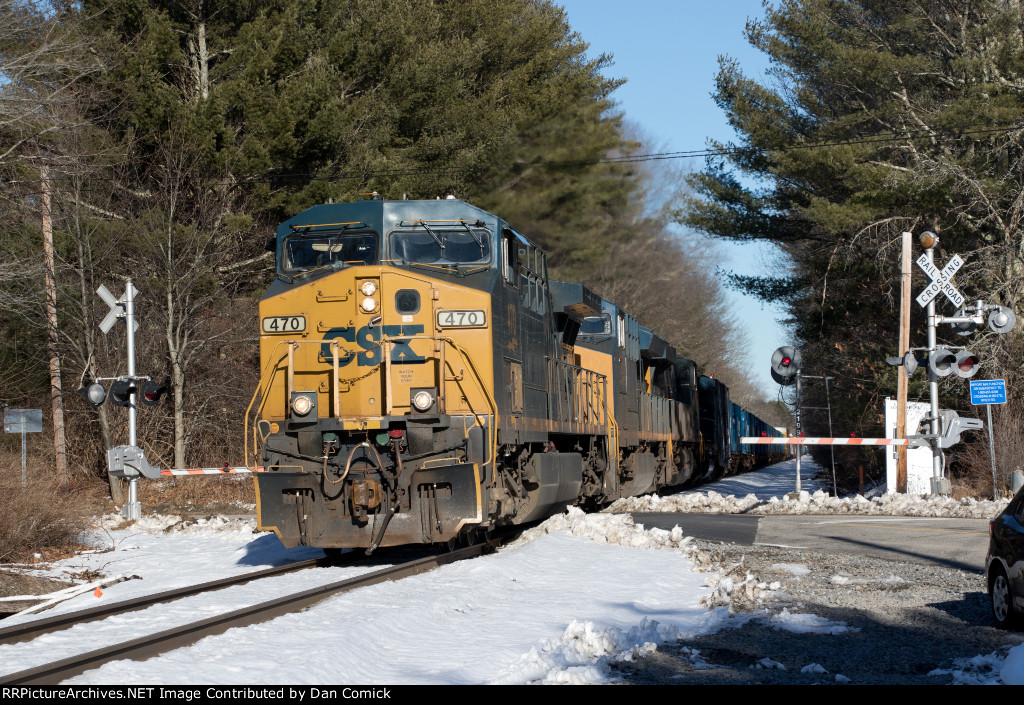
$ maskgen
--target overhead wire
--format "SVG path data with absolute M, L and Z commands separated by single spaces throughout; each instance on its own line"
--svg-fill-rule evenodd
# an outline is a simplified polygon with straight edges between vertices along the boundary
M 524 163 L 526 167 L 552 169 L 591 166 L 603 164 L 625 164 L 667 160 L 705 158 L 753 153 L 782 153 L 823 148 L 893 143 L 919 139 L 957 139 L 967 137 L 1024 130 L 1024 123 L 1014 122 L 990 127 L 962 130 L 948 130 L 925 128 L 898 133 L 857 134 L 851 138 L 840 138 L 776 146 L 764 144 L 726 145 L 701 149 L 598 157 L 593 159 L 540 161 Z M 249 176 L 237 176 L 231 179 L 213 179 L 207 183 L 230 185 L 268 183 L 292 180 L 313 181 L 344 181 L 359 180 L 366 182 L 372 179 L 412 176 L 436 176 L 450 174 L 468 174 L 492 171 L 500 165 L 494 164 L 476 164 L 464 166 L 429 167 L 415 167 L 374 171 L 348 172 L 337 171 L 326 173 L 324 169 L 316 171 L 267 173 Z M 92 181 L 115 180 L 111 177 L 92 177 Z

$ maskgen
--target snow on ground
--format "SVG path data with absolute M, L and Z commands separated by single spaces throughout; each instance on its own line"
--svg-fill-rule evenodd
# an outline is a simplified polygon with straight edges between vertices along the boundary
M 840 635 L 851 629 L 845 624 L 785 610 L 773 616 L 729 615 L 732 600 L 759 601 L 765 592 L 777 589 L 728 567 L 715 566 L 677 529 L 669 532 L 635 525 L 625 511 L 710 511 L 880 513 L 965 516 L 987 503 L 937 502 L 920 498 L 835 500 L 822 493 L 811 477 L 819 469 L 808 459 L 804 460 L 804 494 L 797 501 L 784 498 L 794 483 L 794 461 L 672 497 L 622 501 L 606 513 L 586 515 L 576 509 L 552 518 L 493 555 L 445 566 L 421 575 L 340 595 L 306 610 L 245 629 L 235 629 L 141 663 L 120 661 L 86 673 L 69 682 L 80 684 L 312 684 L 602 683 L 612 681 L 611 664 L 630 660 L 678 640 L 713 631 L 739 620 L 760 619 L 779 629 Z M 284 549 L 272 534 L 254 534 L 251 521 L 223 518 L 183 524 L 176 518 L 148 516 L 128 528 L 118 528 L 119 517 L 105 517 L 90 538 L 94 550 L 37 572 L 63 577 L 88 571 L 133 578 L 106 588 L 99 599 L 88 592 L 42 614 L 84 610 L 102 600 L 120 600 L 321 555 L 317 549 Z M 0 674 L 11 673 L 87 649 L 93 649 L 228 611 L 304 587 L 338 581 L 384 565 L 317 568 L 271 578 L 72 628 L 25 644 L 0 645 Z M 1024 683 L 1024 645 L 1009 652 L 959 660 L 953 670 L 940 672 L 961 683 Z M 786 567 L 797 579 L 807 567 L 792 563 Z M 989 502 L 984 516 L 993 516 L 1002 507 Z M 750 667 L 773 668 L 771 658 Z M 690 660 L 701 664 L 699 651 Z
M 304 611 L 245 629 L 236 629 L 142 663 L 114 662 L 69 681 L 77 684 L 144 683 L 148 684 L 409 683 L 600 683 L 609 679 L 608 665 L 674 640 L 718 629 L 729 617 L 726 607 L 709 608 L 700 601 L 712 592 L 705 573 L 694 572 L 689 542 L 680 531 L 644 530 L 624 515 L 586 515 L 574 509 L 491 556 L 445 566 L 425 574 L 340 595 Z M 124 599 L 144 591 L 191 583 L 309 556 L 310 551 L 285 551 L 271 535 L 254 536 L 237 521 L 164 532 L 159 518 L 149 518 L 129 529 L 103 531 L 104 541 L 115 549 L 79 557 L 71 569 L 108 567 L 145 577 L 111 586 L 102 599 Z M 74 653 L 85 643 L 91 648 L 133 638 L 141 633 L 211 616 L 310 582 L 309 570 L 179 601 L 85 625 L 18 645 L 0 645 L 0 672 L 10 673 Z M 368 568 L 313 569 L 319 583 L 338 581 Z M 61 609 L 81 609 L 96 603 L 90 593 Z
M 827 486 L 814 479 L 823 470 L 806 455 L 801 462 L 801 494 L 793 500 L 787 496 L 795 491 L 796 459 L 785 461 L 765 470 L 736 476 L 666 497 L 650 495 L 616 501 L 604 511 L 613 513 L 636 512 L 741 513 L 760 515 L 773 514 L 844 514 L 968 518 L 990 518 L 1002 511 L 1008 501 L 976 500 L 967 498 L 958 500 L 948 497 L 933 498 L 892 494 L 884 494 L 870 499 L 860 496 L 837 498 L 828 493 Z

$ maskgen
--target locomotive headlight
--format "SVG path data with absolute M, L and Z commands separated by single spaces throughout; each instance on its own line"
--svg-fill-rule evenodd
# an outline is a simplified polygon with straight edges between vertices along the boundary
M 371 280 L 366 280 L 361 284 L 360 290 L 364 295 L 368 297 L 373 295 L 377 289 L 375 282 Z
M 377 307 L 377 303 L 375 299 L 371 296 L 367 296 L 361 301 L 361 306 L 364 311 L 368 313 L 373 312 Z
M 311 397 L 306 395 L 296 395 L 292 400 L 292 408 L 295 414 L 301 416 L 307 415 L 313 407 L 313 401 Z
M 420 390 L 413 395 L 412 400 L 412 404 L 418 411 L 423 412 L 428 410 L 433 405 L 434 401 L 433 395 L 429 392 L 424 390 Z

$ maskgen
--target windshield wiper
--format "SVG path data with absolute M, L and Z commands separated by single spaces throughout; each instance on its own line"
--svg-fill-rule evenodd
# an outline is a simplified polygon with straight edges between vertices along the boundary
M 477 234 L 467 223 L 463 222 L 462 225 L 471 236 L 480 248 L 481 258 L 484 256 L 484 244 L 483 239 L 478 236 Z
M 444 254 L 445 248 L 444 240 L 432 231 L 430 227 L 425 223 L 421 223 L 422 227 L 431 235 L 440 249 L 440 258 L 444 258 Z

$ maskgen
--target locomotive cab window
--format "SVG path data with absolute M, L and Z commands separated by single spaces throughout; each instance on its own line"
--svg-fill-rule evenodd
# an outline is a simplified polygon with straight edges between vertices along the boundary
M 506 283 L 513 288 L 519 288 L 519 278 L 518 274 L 519 264 L 518 253 L 519 255 L 519 242 L 523 238 L 510 229 L 505 228 L 501 243 L 502 248 L 503 276 Z
M 338 269 L 350 266 L 375 264 L 378 260 L 378 239 L 376 233 L 351 233 L 319 234 L 314 235 L 296 234 L 287 238 L 284 243 L 282 269 L 287 272 L 300 272 L 329 266 Z
M 389 239 L 390 257 L 408 264 L 449 265 L 457 267 L 461 265 L 487 265 L 491 258 L 491 233 L 485 228 L 462 225 L 430 225 L 424 223 L 414 230 L 392 232 Z
M 611 335 L 611 323 L 609 314 L 604 314 L 600 316 L 585 317 L 579 331 L 580 335 Z

